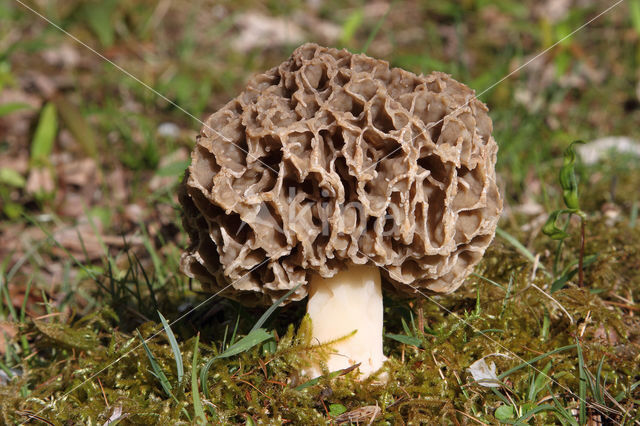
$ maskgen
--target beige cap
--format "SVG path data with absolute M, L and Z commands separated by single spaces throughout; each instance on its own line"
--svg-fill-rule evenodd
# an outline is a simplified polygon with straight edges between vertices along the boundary
M 235 283 L 224 295 L 253 303 L 270 303 L 298 284 L 304 283 L 289 300 L 305 298 L 311 273 L 330 278 L 348 263 L 378 265 L 385 280 L 399 290 L 414 293 L 414 287 L 439 292 L 450 292 L 458 288 L 480 259 L 493 237 L 503 205 L 494 179 L 497 145 L 491 134 L 493 126 L 485 105 L 474 97 L 473 90 L 439 72 L 418 76 L 367 56 L 305 43 L 283 64 L 251 79 L 243 93 L 208 118 L 200 134 L 179 197 L 184 209 L 184 225 L 192 240 L 181 261 L 186 274 L 199 280 L 211 292 Z

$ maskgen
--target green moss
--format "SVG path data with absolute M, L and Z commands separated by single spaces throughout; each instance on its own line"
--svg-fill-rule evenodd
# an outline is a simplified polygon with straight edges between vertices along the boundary
M 407 303 L 391 298 L 386 309 L 386 332 L 403 333 L 400 318 L 427 325 L 428 332 L 417 334 L 422 342 L 419 348 L 387 339 L 384 346 L 389 359 L 382 371 L 390 377 L 385 387 L 375 383 L 375 377 L 358 383 L 348 375 L 333 379 L 324 378 L 303 390 L 294 389 L 300 380 L 296 374 L 308 361 L 310 353 L 322 354 L 311 345 L 308 319 L 303 319 L 297 331 L 292 323 L 281 331 L 274 353 L 267 350 L 268 344 L 213 363 L 206 385 L 209 397 L 202 400 L 208 417 L 225 423 L 260 422 L 269 423 L 320 424 L 329 420 L 328 405 L 340 404 L 349 411 L 370 405 L 383 409 L 377 421 L 427 423 L 465 421 L 461 412 L 486 422 L 495 422 L 494 410 L 505 402 L 489 389 L 475 385 L 467 369 L 473 362 L 491 353 L 511 354 L 511 358 L 494 358 L 500 373 L 538 355 L 580 342 L 587 369 L 595 376 L 600 361 L 604 358 L 601 375 L 609 395 L 618 396 L 621 406 L 637 414 L 638 385 L 632 393 L 628 389 L 640 379 L 637 322 L 630 321 L 615 301 L 614 294 L 627 294 L 638 298 L 639 230 L 607 226 L 603 221 L 590 221 L 587 253 L 598 253 L 598 260 L 587 272 L 585 289 L 571 284 L 553 295 L 557 303 L 543 296 L 532 284 L 544 289 L 550 285 L 550 278 L 540 272 L 531 282 L 531 265 L 502 240 L 496 240 L 478 269 L 478 274 L 502 285 L 503 289 L 475 276 L 469 279 L 467 285 L 455 294 Z M 25 374 L 0 388 L 0 403 L 5 424 L 27 420 L 20 414 L 29 411 L 62 424 L 68 422 L 88 424 L 104 423 L 118 406 L 127 416 L 121 424 L 189 422 L 185 412 L 193 417 L 190 377 L 177 384 L 174 356 L 159 323 L 147 322 L 139 328 L 144 337 L 162 332 L 147 344 L 172 385 L 175 400 L 169 397 L 152 374 L 149 362 L 134 336 L 117 330 L 119 320 L 107 308 L 81 321 L 57 322 L 56 317 L 31 322 L 22 332 L 39 351 L 21 365 Z M 576 407 L 579 377 L 575 346 L 541 359 L 533 365 L 538 370 L 551 361 L 549 389 L 564 407 Z M 536 370 L 525 366 L 504 378 L 510 390 L 501 389 L 520 407 L 524 406 Z M 186 371 L 191 371 L 194 342 L 190 337 L 179 344 Z M 221 339 L 199 347 L 202 365 L 217 352 Z M 553 422 L 555 418 L 549 411 L 536 414 L 536 422 Z M 621 410 L 607 399 L 612 419 L 621 420 Z M 601 326 L 616 333 L 612 342 L 602 338 Z M 575 323 L 556 305 L 560 302 Z M 506 288 L 510 278 L 512 288 L 507 296 Z M 594 402 L 593 396 L 587 395 L 588 406 Z M 540 395 L 552 398 L 546 388 Z

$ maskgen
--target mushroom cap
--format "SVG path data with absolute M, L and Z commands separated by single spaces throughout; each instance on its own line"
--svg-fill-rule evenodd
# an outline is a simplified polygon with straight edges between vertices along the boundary
M 206 290 L 216 291 L 232 284 L 224 295 L 251 303 L 270 303 L 298 284 L 304 283 L 288 300 L 304 299 L 311 274 L 330 277 L 349 264 L 374 264 L 380 267 L 384 278 L 398 290 L 413 293 L 417 289 L 448 293 L 458 288 L 482 256 L 493 237 L 503 205 L 495 180 L 497 144 L 491 135 L 492 125 L 485 105 L 474 97 L 474 91 L 441 72 L 418 76 L 362 54 L 306 44 L 296 49 L 286 62 L 252 78 L 243 92 L 208 118 L 200 134 L 178 196 L 184 208 L 183 222 L 192 242 L 181 258 L 182 271 L 201 282 Z

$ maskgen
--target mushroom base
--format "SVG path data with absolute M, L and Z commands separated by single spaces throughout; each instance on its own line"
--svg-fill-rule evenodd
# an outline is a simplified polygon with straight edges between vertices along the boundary
M 313 343 L 324 343 L 339 339 L 341 340 L 330 345 L 332 352 L 327 360 L 328 371 L 344 369 L 359 363 L 360 378 L 365 378 L 380 368 L 386 359 L 383 353 L 382 331 L 383 321 L 383 304 L 380 273 L 377 267 L 365 265 L 352 265 L 346 270 L 341 271 L 333 277 L 327 279 L 315 274 L 310 281 L 307 312 L 312 322 Z M 303 372 L 304 376 L 315 377 L 322 374 L 318 365 Z

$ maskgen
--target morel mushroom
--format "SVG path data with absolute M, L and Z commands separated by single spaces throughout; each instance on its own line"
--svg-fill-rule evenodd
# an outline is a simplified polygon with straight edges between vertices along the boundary
M 328 342 L 358 331 L 334 344 L 327 366 L 332 371 L 358 363 L 363 377 L 379 369 L 385 359 L 382 349 L 382 282 L 399 291 L 414 294 L 418 291 L 451 292 L 458 288 L 482 256 L 494 235 L 502 205 L 495 178 L 496 144 L 486 106 L 475 98 L 472 90 L 441 72 L 418 76 L 364 55 L 305 43 L 283 64 L 251 79 L 245 91 L 208 118 L 200 134 L 179 196 L 184 209 L 184 224 L 192 243 L 181 259 L 185 274 L 197 279 L 212 292 L 232 284 L 225 295 L 249 303 L 270 303 L 302 282 L 289 301 L 300 300 L 309 294 L 308 309 L 317 342 Z

